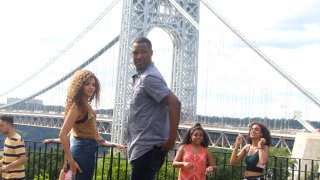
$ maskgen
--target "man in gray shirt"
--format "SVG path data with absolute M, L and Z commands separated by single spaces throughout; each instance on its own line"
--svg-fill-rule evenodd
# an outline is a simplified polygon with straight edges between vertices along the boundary
M 157 172 L 161 167 L 168 151 L 174 147 L 180 118 L 181 103 L 174 93 L 168 88 L 164 79 L 151 60 L 153 53 L 151 41 L 144 37 L 139 37 L 132 43 L 132 58 L 137 72 L 133 76 L 133 93 L 130 105 L 128 120 L 128 156 L 131 166 L 131 180 L 153 180 Z

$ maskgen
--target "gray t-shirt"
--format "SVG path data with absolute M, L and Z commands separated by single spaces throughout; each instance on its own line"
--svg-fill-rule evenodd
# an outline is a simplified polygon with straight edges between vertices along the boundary
M 160 145 L 166 141 L 168 137 L 169 133 L 169 122 L 168 107 L 165 105 L 160 103 L 163 99 L 171 93 L 171 91 L 168 87 L 164 79 L 158 70 L 154 65 L 152 61 L 151 63 L 146 66 L 146 67 L 139 71 L 133 77 L 133 93 L 130 105 L 128 119 L 128 157 L 129 161 L 131 161 L 138 158 L 152 149 L 154 145 Z

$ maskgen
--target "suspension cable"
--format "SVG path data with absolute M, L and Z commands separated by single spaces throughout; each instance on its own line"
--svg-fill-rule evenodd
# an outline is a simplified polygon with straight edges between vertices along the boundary
M 26 101 L 42 94 L 55 87 L 63 82 L 69 78 L 77 71 L 84 68 L 85 67 L 95 60 L 112 47 L 119 41 L 119 37 L 121 37 L 118 35 L 112 40 L 104 47 L 101 49 L 90 58 L 83 63 L 79 66 L 70 72 L 60 79 L 50 85 L 39 91 L 33 94 L 28 97 L 18 101 L 8 104 L 1 106 L 0 105 L 0 109 L 3 109 Z
M 210 4 L 204 0 L 201 0 L 201 1 L 217 18 L 221 20 L 222 24 L 223 23 L 233 32 L 241 39 L 242 39 L 244 43 L 245 43 L 267 63 L 279 73 L 292 84 L 302 93 L 312 100 L 319 108 L 320 106 L 320 100 L 310 92 L 301 85 L 288 74 L 282 69 L 274 62 L 263 53 L 250 41 L 246 38 L 228 22 L 227 21 L 227 20 L 216 11 L 212 8 Z
M 0 98 L 15 90 L 25 84 L 36 76 L 48 67 L 58 59 L 64 54 L 71 48 L 80 40 L 82 39 L 84 35 L 85 35 L 108 13 L 119 1 L 120 0 L 114 0 L 96 19 L 83 31 L 70 43 L 61 51 L 54 57 L 48 62 L 43 66 L 31 75 L 15 86 L 4 92 L 5 93 L 0 94 Z

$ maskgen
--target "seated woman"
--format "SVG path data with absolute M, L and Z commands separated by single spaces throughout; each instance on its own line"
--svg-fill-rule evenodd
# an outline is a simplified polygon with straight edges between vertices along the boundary
M 271 143 L 271 137 L 270 132 L 263 124 L 257 123 L 252 123 L 249 128 L 249 132 L 247 138 L 248 145 L 247 143 L 241 150 L 238 154 L 238 150 L 243 141 L 243 137 L 240 135 L 237 137 L 235 147 L 233 151 L 230 159 L 230 163 L 234 165 L 236 164 L 244 158 L 245 158 L 245 162 L 247 166 L 244 175 L 244 180 L 264 180 L 263 170 L 264 170 L 266 164 L 268 159 L 268 155 L 269 147 Z

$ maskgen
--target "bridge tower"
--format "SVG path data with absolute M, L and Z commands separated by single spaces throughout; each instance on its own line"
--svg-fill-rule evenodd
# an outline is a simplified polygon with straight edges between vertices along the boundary
M 123 12 L 120 39 L 120 45 L 116 91 L 115 104 L 113 115 L 113 120 L 111 134 L 111 141 L 125 144 L 126 136 L 125 127 L 127 119 L 128 107 L 128 102 L 130 101 L 132 88 L 132 80 L 131 76 L 135 73 L 135 69 L 131 59 L 130 48 L 133 41 L 136 37 L 143 36 L 147 36 L 150 31 L 156 27 L 161 28 L 169 34 L 173 43 L 172 80 L 171 89 L 179 98 L 182 103 L 181 114 L 181 121 L 188 120 L 196 120 L 197 68 L 198 53 L 199 33 L 198 29 L 189 21 L 187 17 L 191 17 L 194 22 L 199 22 L 199 0 L 124 0 L 123 5 Z M 186 18 L 185 13 L 188 14 Z

